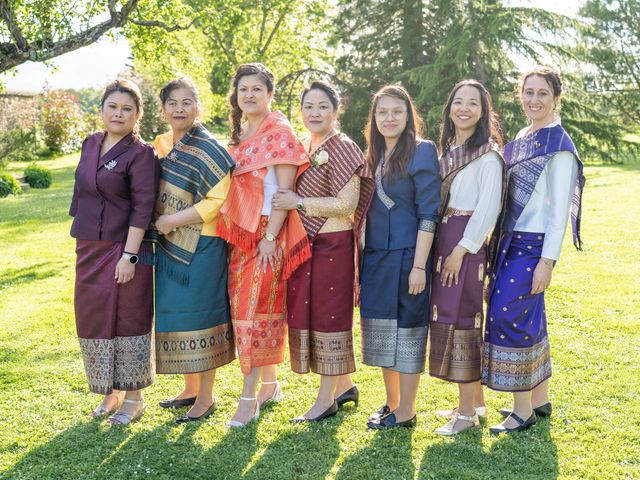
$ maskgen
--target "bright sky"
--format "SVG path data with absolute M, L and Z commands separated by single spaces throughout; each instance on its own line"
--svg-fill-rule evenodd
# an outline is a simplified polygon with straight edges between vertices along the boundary
M 54 69 L 41 63 L 28 62 L 18 67 L 14 74 L 0 74 L 0 82 L 4 83 L 7 89 L 14 90 L 37 92 L 41 91 L 47 82 L 52 88 L 74 88 L 95 87 L 100 88 L 124 69 L 132 52 L 125 38 L 114 40 L 104 37 L 100 41 L 90 46 L 79 49 L 56 58 L 50 62 Z M 533 2 L 529 0 L 511 0 L 511 4 L 515 5 L 530 6 L 534 3 L 537 7 L 571 16 L 575 15 L 579 7 L 583 2 L 579 0 L 537 0 Z

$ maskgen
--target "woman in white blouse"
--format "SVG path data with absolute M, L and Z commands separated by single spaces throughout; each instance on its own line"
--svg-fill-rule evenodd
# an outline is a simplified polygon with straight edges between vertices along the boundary
M 504 163 L 498 150 L 502 143 L 497 116 L 493 110 L 490 95 L 482 84 L 475 80 L 464 80 L 455 85 L 444 108 L 440 128 L 440 168 L 443 179 L 440 212 L 443 218 L 437 234 L 431 295 L 429 372 L 431 376 L 457 383 L 459 388 L 459 405 L 453 409 L 438 412 L 439 416 L 452 418 L 434 433 L 449 436 L 479 426 L 479 416 L 487 416 L 480 382 L 481 374 L 483 307 L 483 293 L 489 257 L 488 240 L 499 216 L 505 175 Z
M 579 250 L 581 245 L 579 233 L 581 196 L 584 180 L 581 162 L 572 140 L 561 125 L 557 114 L 562 88 L 560 74 L 547 67 L 537 67 L 521 76 L 520 97 L 524 113 L 532 123 L 518 134 L 517 139 L 506 145 L 504 154 L 509 174 L 509 181 L 502 232 L 497 261 L 492 271 L 483 357 L 482 382 L 494 390 L 512 392 L 514 397 L 513 409 L 500 411 L 507 416 L 504 422 L 491 428 L 493 434 L 523 430 L 536 423 L 538 417 L 551 415 L 551 405 L 548 396 L 548 380 L 551 375 L 551 368 L 544 299 L 544 292 L 550 284 L 554 266 L 560 255 L 562 242 L 570 214 L 572 218 L 574 244 Z

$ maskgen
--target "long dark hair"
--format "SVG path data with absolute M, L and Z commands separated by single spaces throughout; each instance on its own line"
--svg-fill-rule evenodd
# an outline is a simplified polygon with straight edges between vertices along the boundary
M 140 90 L 137 84 L 129 80 L 123 78 L 119 78 L 106 85 L 100 103 L 100 108 L 102 109 L 106 101 L 110 95 L 117 92 L 129 95 L 134 101 L 138 115 L 138 119 L 134 125 L 133 132 L 136 137 L 139 137 L 139 121 L 142 117 L 144 112 L 144 104 Z
M 381 160 L 381 156 L 385 148 L 385 142 L 384 137 L 378 129 L 375 118 L 375 114 L 379 100 L 386 95 L 403 101 L 407 112 L 407 124 L 400 137 L 390 157 L 386 161 L 389 167 L 388 173 L 391 179 L 400 175 L 406 175 L 406 167 L 413 156 L 416 148 L 416 143 L 422 132 L 423 123 L 417 112 L 416 108 L 411 97 L 404 87 L 397 85 L 388 85 L 383 87 L 375 93 L 372 99 L 372 103 L 364 133 L 367 144 L 367 161 L 371 168 L 375 172 Z
M 238 104 L 238 99 L 237 90 L 240 79 L 245 76 L 257 75 L 267 88 L 268 93 L 273 93 L 275 88 L 273 73 L 261 63 L 250 63 L 238 66 L 231 83 L 231 87 L 229 95 L 229 101 L 231 108 L 229 117 L 230 121 L 230 145 L 236 145 L 240 143 L 241 125 L 243 113 Z
M 454 86 L 443 109 L 439 131 L 440 131 L 439 142 L 440 149 L 443 154 L 448 151 L 455 141 L 455 126 L 450 117 L 451 109 L 455 95 L 459 89 L 465 86 L 473 87 L 477 89 L 480 95 L 482 114 L 476 126 L 474 133 L 466 140 L 465 145 L 472 149 L 478 148 L 491 140 L 501 147 L 503 144 L 503 137 L 501 132 L 499 118 L 497 114 L 493 109 L 492 100 L 490 94 L 482 83 L 473 79 L 467 79 L 459 82 Z

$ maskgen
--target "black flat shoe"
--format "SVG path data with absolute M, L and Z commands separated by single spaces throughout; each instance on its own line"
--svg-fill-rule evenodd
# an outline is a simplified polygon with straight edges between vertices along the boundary
M 339 409 L 338 405 L 336 401 L 326 410 L 316 417 L 314 418 L 309 418 L 302 416 L 296 417 L 290 420 L 291 424 L 292 423 L 319 422 L 325 419 L 336 415 Z
M 184 415 L 178 418 L 174 421 L 178 424 L 186 423 L 195 421 L 199 421 L 203 420 L 207 418 L 214 412 L 217 407 L 216 402 L 213 402 L 211 406 L 201 415 L 197 417 L 192 417 L 188 415 Z
M 549 402 L 533 409 L 537 417 L 550 417 L 552 412 L 552 404 Z M 506 418 L 512 413 L 512 409 L 500 409 L 499 412 L 502 416 Z
M 412 428 L 416 426 L 417 420 L 416 414 L 408 420 L 401 422 L 396 422 L 396 417 L 394 413 L 389 414 L 378 421 L 369 421 L 367 425 L 371 429 L 389 429 L 399 427 L 403 427 Z
M 370 422 L 378 422 L 383 418 L 390 414 L 391 412 L 390 408 L 386 405 L 385 405 L 381 407 L 368 418 L 369 423 Z
M 344 392 L 335 399 L 338 406 L 339 407 L 343 406 L 346 403 L 350 402 L 354 402 L 356 408 L 358 406 L 359 398 L 359 391 L 357 387 L 358 386 L 354 386 Z
M 194 405 L 197 397 L 189 397 L 191 398 L 177 399 L 164 399 L 159 402 L 159 406 L 163 408 L 177 408 Z
M 512 412 L 507 418 L 512 417 L 518 424 L 518 426 L 513 428 L 508 428 L 501 424 L 491 427 L 490 428 L 490 433 L 498 435 L 498 434 L 516 432 L 526 430 L 537 422 L 536 412 L 532 412 L 531 416 L 525 421 L 519 416 Z

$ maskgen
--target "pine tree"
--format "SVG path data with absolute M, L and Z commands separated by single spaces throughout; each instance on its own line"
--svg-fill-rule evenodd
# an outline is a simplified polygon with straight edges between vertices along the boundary
M 626 145 L 623 139 L 627 129 L 598 108 L 585 92 L 582 78 L 575 70 L 576 63 L 569 46 L 572 32 L 577 32 L 578 21 L 537 8 L 514 7 L 502 0 L 427 0 L 419 2 L 392 0 L 372 6 L 367 2 L 341 1 L 338 36 L 352 47 L 338 60 L 338 74 L 351 84 L 352 104 L 342 119 L 344 129 L 356 139 L 365 121 L 372 91 L 386 83 L 401 81 L 413 95 L 424 118 L 428 138 L 436 139 L 442 109 L 450 90 L 457 81 L 466 78 L 476 78 L 484 83 L 492 94 L 495 107 L 501 116 L 506 139 L 512 139 L 526 121 L 521 111 L 516 89 L 521 65 L 549 64 L 560 67 L 567 87 L 562 114 L 563 122 L 585 158 L 612 160 Z M 415 11 L 407 10 L 407 3 L 414 3 Z M 422 21 L 422 28 L 415 27 L 417 17 Z M 414 35 L 403 35 L 411 28 Z

